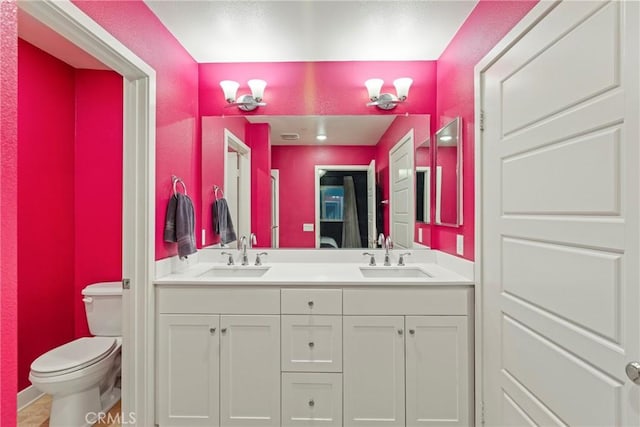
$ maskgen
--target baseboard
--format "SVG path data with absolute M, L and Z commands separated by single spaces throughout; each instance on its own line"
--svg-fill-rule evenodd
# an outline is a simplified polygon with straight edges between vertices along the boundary
M 18 410 L 22 409 L 41 397 L 44 393 L 41 392 L 34 387 L 35 386 L 30 385 L 18 393 L 17 404 Z

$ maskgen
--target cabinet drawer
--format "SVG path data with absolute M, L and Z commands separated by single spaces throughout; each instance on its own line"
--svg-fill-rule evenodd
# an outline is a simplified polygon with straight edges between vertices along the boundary
M 410 289 L 386 288 L 376 289 L 372 288 L 364 289 L 345 289 L 343 294 L 344 315 L 467 315 L 471 313 L 473 293 L 471 288 L 434 287 L 425 289 Z
M 282 426 L 342 426 L 342 375 L 338 373 L 282 373 Z
M 279 289 L 271 289 L 243 287 L 228 288 L 186 287 L 184 288 L 163 288 L 158 290 L 158 307 L 159 313 L 219 314 L 250 314 L 254 315 L 271 314 L 280 314 L 280 296 Z
M 282 345 L 281 354 L 283 371 L 324 372 L 342 372 L 342 316 L 300 315 L 284 315 L 281 317 Z
M 333 315 L 342 313 L 342 289 L 282 289 L 282 314 L 314 314 Z

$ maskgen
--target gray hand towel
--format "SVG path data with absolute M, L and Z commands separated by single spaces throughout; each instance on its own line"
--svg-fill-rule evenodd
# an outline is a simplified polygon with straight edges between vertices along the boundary
M 214 229 L 215 233 L 220 235 L 221 243 L 225 244 L 237 240 L 236 234 L 234 228 L 227 202 L 223 197 L 215 201 L 212 207 Z
M 178 254 L 181 259 L 196 252 L 197 252 L 195 240 L 195 216 L 193 204 L 190 198 L 184 194 L 179 193 L 174 197 L 177 197 L 177 202 L 175 222 L 176 238 L 178 245 Z
M 165 220 L 164 235 L 164 242 L 177 242 L 176 233 L 176 219 L 177 197 L 174 195 L 170 197 L 167 207 Z

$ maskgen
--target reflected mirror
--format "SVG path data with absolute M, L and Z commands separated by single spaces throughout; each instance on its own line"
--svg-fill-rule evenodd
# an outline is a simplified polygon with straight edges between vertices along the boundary
M 203 246 L 219 245 L 220 239 L 211 229 L 210 204 L 215 195 L 209 194 L 213 185 L 220 185 L 227 176 L 224 172 L 222 139 L 229 132 L 249 147 L 251 166 L 251 184 L 237 189 L 239 194 L 251 193 L 251 231 L 258 235 L 256 247 L 305 248 L 358 248 L 376 247 L 378 233 L 388 234 L 390 209 L 389 202 L 389 151 L 412 129 L 417 141 L 427 141 L 430 133 L 430 115 L 402 115 L 380 114 L 373 115 L 329 116 L 261 116 L 203 117 L 202 126 L 203 228 L 202 232 Z M 414 240 L 414 224 L 407 229 L 409 243 Z M 420 167 L 429 167 L 425 162 L 419 162 Z M 237 243 L 232 241 L 228 246 L 235 247 Z M 266 179 L 267 185 L 259 184 Z
M 415 155 L 416 179 L 416 223 L 430 224 L 431 212 L 430 206 L 431 204 L 431 159 L 430 140 L 428 139 L 416 147 Z
M 459 116 L 437 131 L 435 138 L 436 142 L 435 161 L 435 224 L 449 226 L 458 226 L 462 224 L 462 204 L 461 200 L 462 190 L 462 151 L 461 128 L 461 119 Z

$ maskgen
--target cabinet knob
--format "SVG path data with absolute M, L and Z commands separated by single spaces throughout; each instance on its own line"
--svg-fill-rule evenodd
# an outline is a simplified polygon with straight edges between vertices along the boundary
M 309 301 L 308 302 L 308 306 L 311 308 L 313 308 L 314 304 L 315 303 L 311 300 Z
M 227 328 L 221 328 L 221 333 L 223 333 L 223 334 L 227 332 Z
M 314 342 L 309 342 L 308 345 L 311 349 L 312 348 L 314 347 Z
M 398 329 L 398 331 L 397 331 L 399 335 L 403 335 L 403 331 L 404 333 L 403 329 Z
M 213 327 L 209 329 L 210 333 L 213 334 L 214 334 L 216 330 L 217 329 Z
M 313 399 L 310 399 L 308 403 L 308 404 L 310 407 L 314 407 L 315 403 Z
M 412 336 L 413 335 L 415 334 L 415 330 L 414 329 L 410 329 L 409 332 Z

